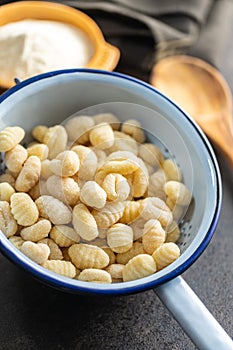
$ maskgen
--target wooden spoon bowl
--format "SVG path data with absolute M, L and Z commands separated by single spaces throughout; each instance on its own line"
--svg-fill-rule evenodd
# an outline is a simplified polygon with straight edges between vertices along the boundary
M 233 167 L 233 130 L 232 107 L 232 98 L 230 89 L 227 83 L 221 74 L 213 67 L 201 59 L 189 56 L 174 56 L 163 59 L 154 66 L 151 77 L 151 84 L 174 101 L 192 117 L 193 117 L 207 135 L 223 152 Z

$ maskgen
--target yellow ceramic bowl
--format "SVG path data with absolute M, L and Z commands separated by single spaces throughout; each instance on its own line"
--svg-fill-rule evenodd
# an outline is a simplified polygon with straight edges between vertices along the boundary
M 119 49 L 106 42 L 100 29 L 94 21 L 88 16 L 82 12 L 68 6 L 52 2 L 34 1 L 23 1 L 19 2 L 16 2 L 0 6 L 0 26 L 13 22 L 28 19 L 34 19 L 58 21 L 72 25 L 78 28 L 84 32 L 92 43 L 94 49 L 94 53 L 91 59 L 85 67 L 106 70 L 112 71 L 116 66 L 119 60 L 120 54 Z M 0 86 L 4 88 L 8 88 L 12 86 L 12 83 L 2 81 L 0 76 Z

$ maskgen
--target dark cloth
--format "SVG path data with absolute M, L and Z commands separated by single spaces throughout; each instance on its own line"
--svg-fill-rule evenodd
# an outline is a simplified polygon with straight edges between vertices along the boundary
M 170 55 L 183 54 L 187 54 L 201 58 L 218 68 L 226 51 L 226 43 L 229 43 L 230 29 L 233 18 L 233 0 L 110 0 L 106 1 L 96 0 L 97 1 L 89 0 L 82 1 L 76 0 L 58 0 L 56 1 L 81 10 L 94 19 L 101 29 L 107 41 L 118 47 L 121 52 L 121 58 L 115 70 L 136 76 L 144 80 L 149 81 L 150 74 L 152 66 L 159 60 Z M 0 0 L 0 4 L 10 3 L 10 0 Z
M 148 80 L 151 68 L 157 61 L 167 56 L 177 54 L 188 54 L 202 58 L 218 68 L 226 43 L 229 42 L 229 32 L 230 24 L 233 20 L 233 0 L 130 0 L 94 1 L 90 0 L 82 1 L 77 0 L 71 1 L 59 1 L 83 11 L 93 18 L 102 30 L 107 41 L 118 47 L 121 52 L 121 58 L 117 70 L 131 74 L 131 72 L 138 72 L 139 77 Z

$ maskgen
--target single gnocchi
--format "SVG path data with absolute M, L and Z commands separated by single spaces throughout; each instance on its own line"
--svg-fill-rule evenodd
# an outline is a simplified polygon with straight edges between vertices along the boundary
M 49 150 L 48 154 L 48 158 L 51 159 L 55 158 L 58 154 L 64 151 L 65 151 L 67 145 L 68 137 L 66 131 L 64 127 L 60 125 L 55 125 L 55 126 L 48 128 L 47 132 L 45 134 L 43 139 L 43 143 L 47 145 Z
M 79 179 L 86 180 L 86 181 L 91 180 L 93 180 L 98 166 L 97 157 L 94 151 L 88 147 L 81 145 L 77 145 L 71 148 L 71 150 L 77 154 L 79 158 L 80 162 L 80 164 L 78 174 Z
M 88 143 L 89 139 L 89 131 L 95 124 L 94 119 L 88 116 L 77 116 L 67 120 L 69 121 L 65 124 L 65 128 L 67 132 L 69 140 L 73 142 L 74 143 L 84 144 Z
M 122 280 L 123 278 L 123 273 L 124 265 L 122 264 L 114 264 L 114 263 L 110 265 L 105 269 L 111 276 L 112 280 Z
M 72 262 L 79 269 L 83 270 L 89 268 L 94 268 L 101 269 L 106 267 L 109 263 L 109 257 L 108 255 L 105 251 L 98 247 L 93 245 L 83 244 L 74 244 L 69 248 L 68 252 Z
M 76 271 L 75 267 L 71 262 L 56 260 L 48 260 L 43 263 L 42 264 L 43 267 L 55 273 L 62 275 L 66 277 L 73 278 L 76 276 Z
M 114 141 L 114 136 L 113 131 L 110 125 L 106 123 L 100 123 L 91 129 L 89 136 L 90 138 L 90 143 L 95 147 L 104 150 L 109 148 L 113 145 Z
M 0 229 L 4 234 L 8 238 L 12 236 L 17 232 L 18 228 L 17 222 L 11 212 L 11 209 L 9 203 L 6 201 L 0 201 Z
M 129 151 L 136 155 L 138 154 L 138 146 L 136 140 L 135 140 L 130 136 L 120 131 L 113 131 L 114 136 L 114 140 L 113 144 L 107 151 L 111 154 L 112 152 L 119 151 Z
M 80 236 L 82 238 L 88 241 L 90 241 L 96 238 L 99 234 L 97 224 L 95 219 L 88 209 L 84 204 L 81 203 L 76 205 L 73 209 L 72 216 L 72 223 L 75 230 Z
M 169 181 L 165 183 L 164 188 L 165 193 L 172 202 L 182 206 L 189 205 L 192 197 L 192 195 L 188 188 L 182 183 L 178 181 Z
M 145 225 L 144 226 L 142 238 L 143 247 L 148 254 L 153 254 L 154 251 L 160 246 L 164 243 L 165 239 L 166 236 L 165 231 L 162 227 L 159 221 L 155 219 L 150 219 L 152 220 L 147 221 Z
M 38 209 L 36 205 L 29 195 L 25 193 L 17 192 L 19 193 L 14 193 L 11 197 L 10 204 L 11 208 L 11 212 L 13 215 L 18 224 L 22 226 L 30 226 L 34 224 L 38 219 L 39 217 L 39 213 Z
M 144 131 L 141 126 L 141 125 L 137 120 L 133 119 L 130 119 L 128 120 L 122 124 L 122 129 L 121 127 L 122 132 L 131 136 L 139 143 L 143 143 L 145 140 L 145 136 Z
M 40 175 L 41 168 L 41 164 L 40 159 L 36 156 L 30 156 L 26 161 L 23 166 L 16 180 L 15 185 L 15 189 L 20 192 L 27 192 L 38 182 Z
M 109 173 L 111 174 L 107 174 L 103 181 L 102 186 L 105 191 L 107 195 L 107 199 L 111 201 L 117 200 L 119 201 L 123 201 L 127 199 L 130 193 L 130 186 L 126 178 L 120 174 L 114 173 Z
M 181 181 L 182 175 L 181 177 L 181 172 L 177 165 L 173 160 L 169 159 L 165 159 L 162 164 L 162 168 L 166 176 L 167 181 L 173 180 L 174 181 Z
M 41 217 L 48 219 L 55 225 L 58 225 L 67 224 L 72 221 L 71 220 L 72 216 L 70 209 L 62 202 L 55 198 L 51 196 L 45 195 L 41 195 L 35 202 L 36 207 L 37 207 Z
M 48 246 L 42 243 L 35 243 L 30 241 L 26 241 L 22 244 L 21 248 L 21 252 L 29 258 L 38 264 L 42 264 L 48 259 L 50 252 L 50 250 Z
M 38 241 L 43 239 L 43 238 L 47 237 L 50 231 L 52 226 L 49 220 L 45 219 L 39 219 L 36 223 L 30 226 L 23 228 L 20 232 L 21 237 L 26 241 L 38 242 Z
M 142 202 L 142 217 L 146 220 L 154 219 L 158 219 L 163 227 L 165 227 L 171 223 L 173 221 L 173 217 L 171 212 L 169 208 L 164 201 L 157 197 L 146 197 Z
M 47 126 L 43 125 L 37 125 L 37 126 L 33 128 L 32 132 L 32 136 L 38 141 L 43 143 L 44 138 L 49 128 Z
M 152 256 L 156 263 L 157 269 L 160 270 L 171 264 L 173 262 L 178 259 L 180 255 L 180 251 L 179 246 L 172 242 L 170 242 L 162 244 L 159 248 L 158 248 L 155 250 Z
M 42 161 L 46 159 L 47 159 L 49 150 L 47 145 L 46 144 L 38 143 L 39 144 L 35 144 L 27 148 L 27 150 L 26 150 L 29 157 L 32 156 L 36 156 Z
M 149 178 L 148 191 L 148 196 L 151 197 L 158 197 L 163 200 L 167 199 L 166 198 L 166 195 L 164 190 L 164 186 L 166 182 L 166 176 L 164 171 L 162 170 L 164 169 L 160 169 L 155 172 L 152 173 Z
M 144 143 L 139 146 L 139 150 L 138 154 L 141 158 L 143 160 L 149 164 L 153 166 L 154 166 L 158 167 L 159 165 L 164 159 L 162 152 L 159 147 L 151 143 Z
M 50 236 L 58 246 L 63 247 L 70 247 L 72 244 L 77 243 L 80 241 L 80 237 L 75 230 L 71 227 L 64 225 L 57 225 L 53 227 L 50 233 Z
M 138 198 L 144 196 L 148 188 L 149 176 L 147 169 L 144 164 L 139 158 L 138 160 L 139 166 L 132 175 L 132 181 L 133 193 L 133 197 Z
M 13 126 L 11 127 L 7 127 L 3 130 L 0 133 L 0 152 L 6 152 L 10 150 L 15 147 L 15 146 L 21 142 L 25 135 L 25 130 L 18 126 Z
M 103 188 L 98 185 L 99 184 L 94 181 L 87 181 L 83 186 L 81 189 L 80 196 L 80 200 L 86 205 L 96 209 L 100 209 L 104 207 L 106 203 L 107 195 Z
M 15 193 L 15 189 L 8 183 L 6 182 L 2 182 L 4 183 L 0 183 L 0 201 L 5 201 L 10 202 L 11 195 Z
M 120 219 L 123 214 L 125 205 L 124 202 L 108 202 L 102 209 L 98 210 L 94 209 L 92 210 L 92 214 L 97 224 L 98 228 L 108 228 L 114 224 Z
M 112 281 L 111 275 L 107 271 L 100 269 L 88 268 L 90 269 L 85 269 L 82 271 L 81 272 L 78 277 L 78 280 L 87 282 L 98 283 L 111 283 Z
M 121 224 L 122 223 L 129 224 L 136 220 L 140 215 L 142 210 L 141 202 L 139 201 L 126 201 L 125 204 L 123 214 L 120 219 Z
M 176 221 L 174 221 L 167 227 L 166 234 L 166 238 L 165 242 L 171 242 L 176 243 L 178 240 L 181 234 L 180 229 Z
M 55 157 L 57 158 L 52 159 L 50 163 L 50 168 L 52 172 L 56 175 L 60 176 L 65 177 L 73 176 L 79 169 L 79 167 L 80 163 L 78 155 L 73 151 L 71 151 L 67 150 L 69 151 L 64 151 L 60 153 Z
M 127 225 L 119 223 L 117 223 L 108 229 L 107 234 L 107 242 L 112 251 L 118 253 L 123 253 L 128 251 L 132 247 L 133 243 L 133 231 L 131 227 Z
M 120 126 L 120 121 L 114 114 L 110 113 L 102 113 L 93 116 L 93 119 L 96 125 L 102 123 L 106 123 L 110 124 L 113 130 L 119 130 Z
M 147 254 L 139 254 L 131 259 L 124 267 L 122 274 L 123 276 L 123 281 L 125 282 L 130 281 L 149 276 L 156 272 L 156 264 L 152 256 Z
M 14 173 L 18 173 L 21 171 L 22 167 L 28 156 L 27 150 L 22 146 L 19 144 L 18 143 L 15 147 L 5 153 L 5 163 L 7 167 L 10 171 Z

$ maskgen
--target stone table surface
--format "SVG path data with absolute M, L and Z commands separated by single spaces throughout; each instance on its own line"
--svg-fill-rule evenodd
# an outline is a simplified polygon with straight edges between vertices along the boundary
M 63 293 L 41 284 L 15 266 L 0 254 L 0 350 L 86 350 L 93 349 L 108 350 L 112 349 L 131 350 L 195 350 L 195 347 L 152 290 L 130 296 L 110 297 L 78 296 Z M 233 173 L 220 151 L 215 149 L 222 175 L 223 187 L 223 201 L 220 219 L 214 236 L 206 250 L 196 262 L 183 274 L 184 278 L 210 311 L 232 338 L 233 336 Z M 228 48 L 220 69 L 233 90 L 233 48 L 232 44 Z

